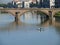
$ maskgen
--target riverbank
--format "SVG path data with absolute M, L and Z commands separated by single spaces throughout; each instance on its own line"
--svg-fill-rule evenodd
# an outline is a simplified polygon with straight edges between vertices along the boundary
M 60 22 L 60 12 L 59 12 L 54 15 L 56 16 L 54 16 L 56 21 Z
M 7 4 L 0 4 L 0 7 L 7 8 Z
M 57 13 L 56 13 L 54 17 L 55 17 L 55 20 L 60 21 L 60 12 L 59 12 Z
M 55 14 L 55 17 L 60 17 L 60 12 L 59 12 Z

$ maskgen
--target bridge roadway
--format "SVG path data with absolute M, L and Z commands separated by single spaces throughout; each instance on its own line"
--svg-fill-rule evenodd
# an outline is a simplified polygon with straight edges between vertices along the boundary
M 60 8 L 55 8 L 49 9 L 51 8 L 0 8 L 0 11 L 5 12 L 7 12 L 13 15 L 14 17 L 15 15 L 15 21 L 18 21 L 20 16 L 25 13 L 31 11 L 39 11 L 43 13 L 44 13 L 50 17 L 50 19 L 52 19 L 54 15 L 58 12 L 60 12 Z

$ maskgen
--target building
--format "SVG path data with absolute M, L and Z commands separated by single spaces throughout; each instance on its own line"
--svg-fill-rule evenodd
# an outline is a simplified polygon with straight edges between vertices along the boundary
M 36 0 L 31 0 L 31 3 L 32 1 L 35 5 L 36 4 Z
M 24 4 L 25 2 L 23 0 L 22 4 L 22 8 L 24 8 Z
M 37 0 L 33 0 L 32 2 L 31 0 L 30 7 L 33 8 L 37 8 L 39 3 L 38 2 Z
M 50 8 L 55 8 L 55 0 L 50 0 Z
M 38 7 L 41 8 L 49 8 L 50 4 L 50 1 L 48 0 L 40 0 L 39 5 Z
M 18 8 L 22 8 L 22 2 L 16 2 L 16 4 Z
M 39 6 L 37 7 L 42 8 L 50 8 L 50 0 L 40 0 L 39 5 L 38 3 Z
M 43 6 L 43 0 L 40 0 L 39 5 L 38 3 L 38 8 L 42 8 Z
M 14 3 L 12 3 L 14 7 L 18 8 L 22 7 L 22 5 L 20 1 L 18 0 L 13 0 L 12 2 Z
M 55 0 L 55 8 L 60 8 L 60 0 Z
M 19 0 L 14 0 L 12 1 L 8 3 L 7 2 L 8 8 L 17 8 L 19 6 L 16 4 L 18 1 Z
M 19 0 L 13 0 L 13 2 L 19 2 Z
M 40 0 L 36 0 L 39 2 L 40 2 Z
M 12 2 L 7 3 L 7 7 L 10 8 L 17 8 L 17 7 L 16 3 L 12 1 Z
M 50 0 L 43 0 L 43 6 L 42 4 L 43 8 L 50 8 Z
M 30 8 L 30 3 L 28 2 L 24 2 L 24 8 Z

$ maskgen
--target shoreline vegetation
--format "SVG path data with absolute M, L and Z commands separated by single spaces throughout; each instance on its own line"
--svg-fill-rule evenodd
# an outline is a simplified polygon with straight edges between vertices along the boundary
M 54 17 L 55 17 L 55 21 L 56 21 L 60 22 L 60 12 L 56 13 Z
M 56 18 L 60 18 L 60 12 L 56 13 L 54 17 Z
M 7 4 L 0 4 L 0 7 L 7 8 Z

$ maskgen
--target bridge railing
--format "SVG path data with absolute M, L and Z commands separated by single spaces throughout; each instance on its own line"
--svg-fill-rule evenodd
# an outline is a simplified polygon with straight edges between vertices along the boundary
M 0 10 L 39 10 L 37 9 L 46 10 L 60 10 L 60 8 L 50 8 L 52 9 L 48 8 L 0 8 Z

